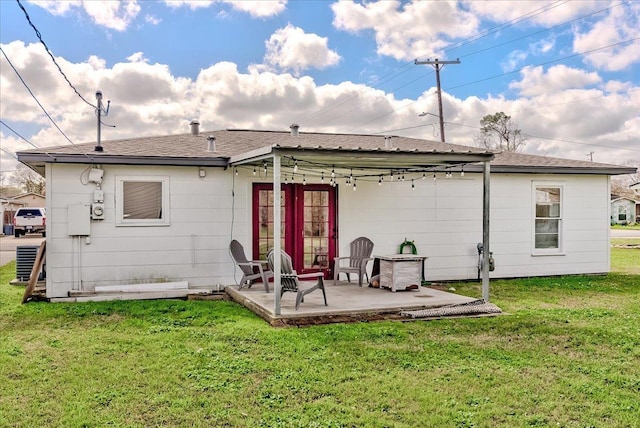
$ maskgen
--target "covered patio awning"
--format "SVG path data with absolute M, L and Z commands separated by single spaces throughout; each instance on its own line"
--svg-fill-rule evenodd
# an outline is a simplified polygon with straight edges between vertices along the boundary
M 317 176 L 325 177 L 324 171 L 331 171 L 331 177 L 327 176 L 327 180 L 352 177 L 378 177 L 382 178 L 382 174 L 407 173 L 420 173 L 424 174 L 457 170 L 463 170 L 465 165 L 474 165 L 474 170 L 483 169 L 483 233 L 484 259 L 482 275 L 482 290 L 485 301 L 489 302 L 489 228 L 490 162 L 494 157 L 494 153 L 483 149 L 451 145 L 440 147 L 436 150 L 412 146 L 402 147 L 402 142 L 386 137 L 382 148 L 345 147 L 339 146 L 327 147 L 319 145 L 294 144 L 295 138 L 292 138 L 291 145 L 275 144 L 231 157 L 229 164 L 232 168 L 247 165 L 262 169 L 266 172 L 271 171 L 273 179 L 274 207 L 281 207 L 280 193 L 283 167 L 303 168 L 307 171 L 318 171 Z M 281 275 L 280 257 L 274 257 L 274 263 L 275 315 L 281 315 L 280 301 Z M 274 208 L 273 214 L 274 224 L 274 249 L 277 255 L 281 250 L 281 211 Z

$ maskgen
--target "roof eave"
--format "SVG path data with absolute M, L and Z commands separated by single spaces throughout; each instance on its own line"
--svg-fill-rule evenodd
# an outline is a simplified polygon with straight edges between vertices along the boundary
M 509 165 L 497 165 L 491 164 L 491 173 L 507 173 L 530 174 L 568 174 L 591 175 L 623 175 L 636 173 L 636 168 L 620 167 L 580 167 L 558 166 L 531 166 Z M 477 169 L 478 173 L 482 168 L 478 166 L 470 166 L 469 168 L 465 167 L 465 170 L 471 172 Z
M 156 165 L 179 166 L 205 166 L 227 168 L 230 157 L 181 157 L 159 156 L 122 156 L 93 154 L 89 155 L 83 154 L 67 154 L 45 153 L 18 152 L 17 155 L 19 161 L 29 166 L 47 163 L 90 164 L 110 164 L 133 165 Z

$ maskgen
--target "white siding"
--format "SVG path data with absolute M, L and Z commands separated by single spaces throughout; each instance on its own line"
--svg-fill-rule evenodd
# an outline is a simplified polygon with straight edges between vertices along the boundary
M 509 174 L 491 174 L 490 246 L 496 261 L 496 270 L 490 274 L 493 278 L 609 272 L 608 176 L 568 176 Z M 426 276 L 430 281 L 470 279 L 477 277 L 477 243 L 482 241 L 482 177 L 478 174 L 468 174 L 463 178 L 415 180 L 416 189 L 412 192 L 410 182 L 387 184 L 380 187 L 375 183 L 359 183 L 357 193 L 343 188 L 339 194 L 340 220 L 339 227 L 340 253 L 347 254 L 350 240 L 362 235 L 367 236 L 375 242 L 374 253 L 383 255 L 396 253 L 405 238 L 414 241 L 420 255 L 428 256 Z M 563 252 L 557 255 L 533 256 L 533 226 L 534 214 L 532 188 L 534 182 L 548 182 L 563 185 Z
M 251 233 L 252 181 L 271 181 L 253 176 L 250 171 L 243 171 L 236 177 L 231 170 L 206 168 L 206 177 L 200 179 L 197 167 L 104 166 L 105 220 L 91 221 L 90 244 L 82 237 L 68 237 L 67 208 L 68 204 L 91 204 L 96 184 L 86 182 L 85 165 L 47 164 L 48 216 L 47 253 L 47 292 L 49 297 L 65 297 L 69 291 L 76 289 L 91 291 L 100 286 L 161 282 L 187 281 L 190 287 L 234 284 L 240 276 L 229 255 L 228 246 L 232 236 L 244 244 L 247 255 L 251 254 Z M 492 278 L 607 272 L 609 268 L 609 211 L 608 176 L 553 176 L 506 174 L 491 174 L 491 247 L 497 264 Z M 482 175 L 469 173 L 464 177 L 415 179 L 415 190 L 411 190 L 411 181 L 377 184 L 377 180 L 358 180 L 358 191 L 342 185 L 338 189 L 338 254 L 347 255 L 349 243 L 358 236 L 367 236 L 375 242 L 374 254 L 387 255 L 396 253 L 405 238 L 414 241 L 420 255 L 427 256 L 427 281 L 472 279 L 477 277 L 477 243 L 482 241 Z M 169 176 L 170 226 L 115 226 L 115 176 Z M 561 255 L 533 256 L 533 213 L 532 182 L 561 183 L 563 190 L 563 251 Z
M 90 244 L 82 237 L 67 236 L 67 205 L 72 204 L 91 204 L 96 184 L 86 184 L 85 165 L 58 165 L 48 167 L 47 175 L 48 203 L 47 272 L 47 293 L 49 297 L 65 297 L 73 288 L 91 292 L 96 286 L 159 282 L 188 281 L 190 287 L 233 283 L 234 268 L 228 252 L 228 246 L 231 238 L 232 202 L 231 194 L 232 176 L 230 172 L 212 168 L 206 169 L 206 177 L 200 178 L 196 167 L 103 166 L 104 172 L 105 220 L 91 220 Z M 171 213 L 169 226 L 139 226 L 117 227 L 115 223 L 115 176 L 170 176 L 169 192 Z M 236 200 L 246 201 L 246 195 L 241 191 Z

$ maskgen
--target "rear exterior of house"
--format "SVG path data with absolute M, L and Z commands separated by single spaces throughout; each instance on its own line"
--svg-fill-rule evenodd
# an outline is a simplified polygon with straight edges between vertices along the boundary
M 118 163 L 118 158 L 91 159 L 83 155 L 70 162 L 50 162 L 51 150 L 42 164 L 47 182 L 47 297 L 56 299 L 89 293 L 105 286 L 186 282 L 190 289 L 235 285 L 241 276 L 228 253 L 231 239 L 240 240 L 249 258 L 264 258 L 264 252 L 273 245 L 272 172 L 261 161 L 229 168 L 217 163 L 194 160 L 170 160 L 171 165 L 141 157 L 135 164 Z M 374 240 L 374 255 L 396 254 L 403 240 L 413 241 L 419 254 L 427 257 L 425 277 L 428 282 L 478 278 L 478 243 L 483 241 L 483 174 L 471 166 L 446 171 L 406 172 L 406 179 L 389 178 L 389 170 L 369 171 L 355 183 L 347 184 L 342 177 L 335 187 L 329 184 L 329 170 L 293 172 L 293 164 L 283 168 L 283 248 L 293 256 L 297 270 L 324 270 L 330 279 L 332 257 L 347 254 L 350 241 L 362 235 Z M 610 175 L 618 170 L 602 167 L 598 172 L 549 168 L 533 173 L 531 168 L 513 167 L 498 160 L 490 177 L 490 248 L 497 264 L 491 278 L 594 273 L 609 272 L 609 205 Z M 23 153 L 25 160 L 35 159 L 35 155 Z M 105 143 L 105 153 L 110 153 L 109 143 Z

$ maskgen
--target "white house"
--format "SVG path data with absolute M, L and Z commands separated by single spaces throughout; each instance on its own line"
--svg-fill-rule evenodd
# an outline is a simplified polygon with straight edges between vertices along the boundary
M 478 242 L 487 242 L 496 261 L 493 278 L 609 272 L 610 175 L 635 173 L 634 168 L 512 153 L 496 154 L 477 148 L 392 136 L 305 133 L 292 126 L 292 132 L 228 130 L 200 133 L 195 123 L 188 134 L 108 141 L 99 146 L 88 144 L 31 150 L 18 153 L 19 160 L 45 176 L 47 192 L 47 297 L 54 299 L 94 292 L 105 286 L 182 282 L 193 288 L 236 284 L 240 275 L 229 254 L 229 243 L 234 238 L 242 242 L 249 257 L 263 258 L 281 229 L 281 245 L 292 257 L 297 271 L 324 270 L 330 278 L 333 257 L 347 253 L 350 241 L 365 235 L 374 241 L 374 254 L 394 254 L 405 238 L 414 242 L 420 255 L 428 256 L 425 275 L 428 281 L 475 279 L 478 275 Z M 281 186 L 282 224 L 278 229 L 274 200 L 273 184 Z
M 636 214 L 640 203 L 633 199 L 625 197 L 616 197 L 611 198 L 611 224 L 619 224 L 626 225 L 631 224 L 631 225 L 636 223 Z

